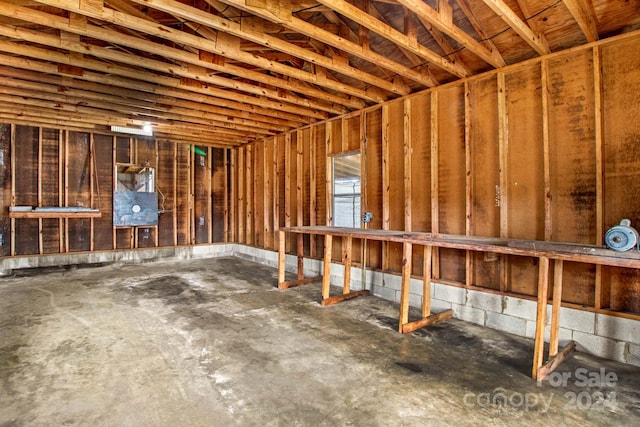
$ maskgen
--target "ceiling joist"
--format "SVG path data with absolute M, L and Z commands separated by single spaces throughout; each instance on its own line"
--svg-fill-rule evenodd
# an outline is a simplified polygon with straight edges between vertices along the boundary
M 174 141 L 220 146 L 235 146 L 275 135 L 455 80 L 529 59 L 534 52 L 541 55 L 640 28 L 640 18 L 633 2 L 608 0 L 391 0 L 0 0 L 0 119 L 66 129 L 108 132 L 110 124 L 135 126 L 152 122 L 155 135 Z

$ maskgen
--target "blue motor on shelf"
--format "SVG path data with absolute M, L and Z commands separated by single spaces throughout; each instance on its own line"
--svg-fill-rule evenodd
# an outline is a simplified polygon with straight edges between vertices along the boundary
M 616 251 L 627 251 L 636 248 L 640 249 L 639 244 L 640 240 L 638 232 L 635 228 L 631 227 L 631 221 L 628 219 L 622 219 L 619 225 L 613 227 L 608 230 L 605 235 L 605 243 L 607 247 Z

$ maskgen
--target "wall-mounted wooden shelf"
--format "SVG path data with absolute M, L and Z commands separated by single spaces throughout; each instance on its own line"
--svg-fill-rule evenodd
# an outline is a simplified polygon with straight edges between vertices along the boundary
M 52 210 L 42 211 L 37 211 L 34 210 L 30 211 L 9 211 L 9 218 L 29 218 L 33 219 L 44 218 L 97 218 L 101 217 L 101 212 L 96 210 L 88 211 L 70 211 L 66 210 L 56 211 Z

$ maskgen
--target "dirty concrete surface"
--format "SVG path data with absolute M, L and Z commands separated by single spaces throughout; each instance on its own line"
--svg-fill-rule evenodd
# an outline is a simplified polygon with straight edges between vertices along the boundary
M 0 278 L 0 426 L 48 426 L 63 425 L 122 426 L 364 426 L 483 425 L 637 425 L 640 421 L 640 369 L 575 352 L 551 379 L 538 384 L 530 378 L 533 341 L 453 319 L 403 336 L 397 332 L 398 305 L 369 295 L 328 307 L 320 307 L 320 284 L 280 291 L 275 288 L 277 270 L 236 258 L 223 258 L 75 269 Z

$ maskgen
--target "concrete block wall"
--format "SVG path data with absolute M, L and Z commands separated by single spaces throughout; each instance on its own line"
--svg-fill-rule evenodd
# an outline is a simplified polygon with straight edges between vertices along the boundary
M 431 288 L 431 301 L 432 311 L 436 313 L 448 309 L 452 309 L 454 318 L 529 338 L 535 338 L 536 318 L 536 301 L 469 289 L 433 282 Z M 560 314 L 560 330 L 559 339 L 561 344 L 571 340 L 576 342 L 578 351 L 584 352 L 625 363 L 640 366 L 640 321 L 603 314 L 562 307 Z M 394 302 L 399 303 L 402 279 L 399 275 L 366 270 L 366 286 L 375 295 Z M 236 255 L 244 257 L 249 253 L 252 260 L 277 267 L 277 253 L 236 244 Z M 422 280 L 412 279 L 410 287 L 410 305 L 420 308 L 422 299 Z M 339 264 L 331 264 L 331 284 L 339 287 L 343 286 L 344 268 Z M 305 259 L 305 276 L 321 274 L 323 267 L 323 261 Z M 351 273 L 351 290 L 362 289 L 362 270 L 353 266 Z M 292 272 L 297 272 L 297 261 L 295 256 L 286 255 L 286 270 Z M 545 331 L 545 341 L 549 341 L 550 327 L 548 324 Z M 547 306 L 547 323 L 550 323 L 551 305 Z
M 15 270 L 38 268 L 48 268 L 64 266 L 121 263 L 139 263 L 163 260 L 200 258 L 222 256 L 233 256 L 235 245 L 231 244 L 215 244 L 213 245 L 203 245 L 184 247 L 160 248 L 149 248 L 130 250 L 119 250 L 99 252 L 90 252 L 44 255 L 37 255 L 8 257 L 0 259 L 0 276 L 11 274 Z

